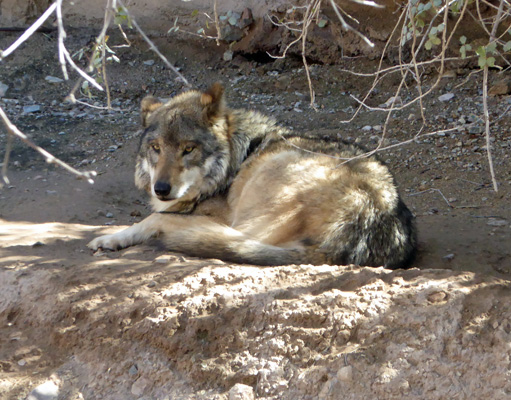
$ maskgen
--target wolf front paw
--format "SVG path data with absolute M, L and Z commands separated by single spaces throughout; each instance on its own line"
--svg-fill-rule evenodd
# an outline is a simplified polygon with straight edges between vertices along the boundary
M 122 244 L 117 235 L 113 234 L 109 235 L 104 235 L 96 238 L 87 244 L 87 246 L 94 251 L 101 249 L 106 250 L 111 250 L 113 251 L 122 249 L 127 246 Z

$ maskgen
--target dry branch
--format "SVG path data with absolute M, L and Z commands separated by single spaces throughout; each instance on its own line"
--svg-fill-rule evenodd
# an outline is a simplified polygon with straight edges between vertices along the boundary
M 77 170 L 34 143 L 10 121 L 3 109 L 0 106 L 0 117 L 8 130 L 8 134 L 19 138 L 26 144 L 44 156 L 47 163 L 54 163 L 62 167 L 68 171 L 74 174 L 79 178 L 86 179 L 89 183 L 93 184 L 94 182 L 92 178 L 96 176 L 96 171 L 88 171 L 82 172 Z M 10 149 L 8 147 L 6 156 L 8 162 L 8 154 L 10 153 Z M 3 173 L 6 173 L 6 165 L 4 162 Z M 6 182 L 6 175 L 4 175 L 4 180 L 7 184 L 8 180 Z

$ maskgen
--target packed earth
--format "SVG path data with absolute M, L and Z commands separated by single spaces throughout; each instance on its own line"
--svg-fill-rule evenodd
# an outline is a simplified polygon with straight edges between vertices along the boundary
M 327 136 L 337 136 L 375 150 L 385 129 L 380 155 L 394 174 L 404 200 L 415 215 L 419 233 L 419 255 L 412 269 L 392 271 L 377 267 L 293 265 L 265 268 L 190 257 L 166 251 L 158 241 L 120 251 L 92 253 L 85 244 L 100 233 L 114 232 L 150 214 L 147 195 L 136 190 L 133 180 L 134 162 L 140 131 L 139 103 L 148 93 L 166 99 L 187 88 L 134 32 L 128 32 L 129 47 L 120 34 L 112 33 L 108 43 L 120 61 L 106 65 L 113 110 L 103 110 L 105 94 L 93 91 L 91 99 L 83 92 L 76 97 L 97 108 L 63 101 L 75 82 L 62 81 L 55 33 L 38 33 L 1 64 L 0 104 L 14 124 L 36 143 L 79 170 L 97 171 L 93 186 L 50 163 L 20 141 L 15 139 L 8 167 L 9 184 L 0 189 L 0 399 L 142 399 L 146 400 L 195 399 L 239 400 L 256 399 L 511 399 L 511 114 L 511 80 L 497 70 L 491 71 L 489 104 L 492 152 L 498 191 L 494 191 L 489 170 L 483 121 L 482 74 L 469 62 L 449 65 L 436 89 L 422 101 L 426 123 L 424 127 L 419 103 L 393 113 L 386 127 L 386 112 L 365 108 L 352 118 L 375 78 L 351 73 L 374 73 L 379 62 L 362 57 L 340 57 L 336 64 L 310 64 L 317 109 L 311 108 L 308 82 L 300 59 L 293 56 L 275 60 L 261 53 L 236 52 L 225 58 L 226 48 L 209 41 L 179 36 L 153 38 L 158 47 L 193 85 L 203 90 L 215 81 L 223 82 L 230 106 L 255 109 L 275 117 L 282 125 Z M 374 109 L 390 102 L 401 80 L 400 71 L 384 78 L 365 102 Z M 88 47 L 95 32 L 70 29 L 66 43 L 72 53 Z M 434 66 L 422 70 L 424 92 L 439 78 Z M 414 81 L 408 81 L 398 101 L 406 102 L 418 96 Z M 18 35 L 2 32 L 0 46 L 4 50 Z M 2 157 L 8 140 L 4 128 L 0 141 Z

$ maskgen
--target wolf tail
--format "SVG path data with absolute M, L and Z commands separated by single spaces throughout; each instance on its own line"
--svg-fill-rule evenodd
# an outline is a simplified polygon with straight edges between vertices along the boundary
M 180 252 L 193 256 L 205 258 L 216 258 L 231 262 L 270 266 L 275 265 L 300 264 L 306 258 L 304 248 L 298 244 L 292 247 L 279 247 L 267 244 L 249 237 L 242 232 L 214 221 L 207 217 L 197 216 L 182 216 L 173 214 L 172 223 L 160 225 L 159 231 L 162 240 L 169 250 Z

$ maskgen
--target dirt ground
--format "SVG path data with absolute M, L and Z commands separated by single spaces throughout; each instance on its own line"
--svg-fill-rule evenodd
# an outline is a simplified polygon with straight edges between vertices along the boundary
M 9 86 L 0 103 L 14 123 L 34 141 L 78 169 L 98 171 L 94 186 L 44 162 L 39 155 L 16 140 L 9 165 L 10 185 L 0 190 L 0 399 L 14 399 L 90 399 L 428 399 L 511 398 L 511 158 L 511 117 L 504 113 L 511 104 L 508 94 L 489 98 L 492 123 L 493 155 L 499 191 L 493 192 L 483 134 L 481 76 L 467 64 L 453 66 L 423 105 L 428 122 L 427 133 L 476 121 L 473 126 L 425 137 L 379 153 L 394 173 L 404 199 L 418 220 L 420 256 L 411 270 L 398 271 L 352 266 L 288 266 L 265 268 L 198 259 L 167 252 L 158 242 L 95 256 L 84 245 L 96 235 L 120 229 L 149 215 L 148 199 L 134 188 L 133 174 L 139 122 L 138 103 L 147 93 L 166 98 L 183 90 L 183 84 L 132 34 L 130 48 L 116 48 L 123 40 L 114 34 L 109 42 L 122 62 L 107 66 L 115 111 L 106 111 L 62 102 L 73 83 L 50 83 L 46 76 L 61 77 L 54 34 L 38 34 L 1 64 L 0 81 Z M 301 63 L 293 58 L 272 62 L 261 53 L 223 61 L 223 49 L 212 44 L 156 37 L 156 44 L 196 87 L 203 88 L 216 81 L 224 83 L 230 105 L 261 110 L 296 130 L 313 130 L 320 135 L 337 135 L 374 149 L 387 114 L 363 109 L 349 124 L 358 103 L 373 81 L 344 71 L 373 72 L 377 63 L 361 58 L 347 58 L 337 65 L 312 65 L 311 70 L 319 110 L 309 108 L 308 86 Z M 384 144 L 390 145 L 415 137 L 422 125 L 418 104 L 393 114 Z M 401 75 L 387 77 L 367 102 L 376 107 L 394 95 Z M 91 42 L 90 31 L 70 31 L 66 44 L 75 51 Z M 422 71 L 426 89 L 437 77 L 435 68 Z M 5 49 L 17 36 L 3 32 L 0 47 Z M 411 83 L 401 96 L 405 102 L 418 94 Z M 491 87 L 506 75 L 491 71 Z M 99 95 L 89 102 L 103 105 L 104 95 Z M 6 135 L 0 137 L 0 149 L 5 149 Z M 439 96 L 453 94 L 452 99 L 441 101 Z

